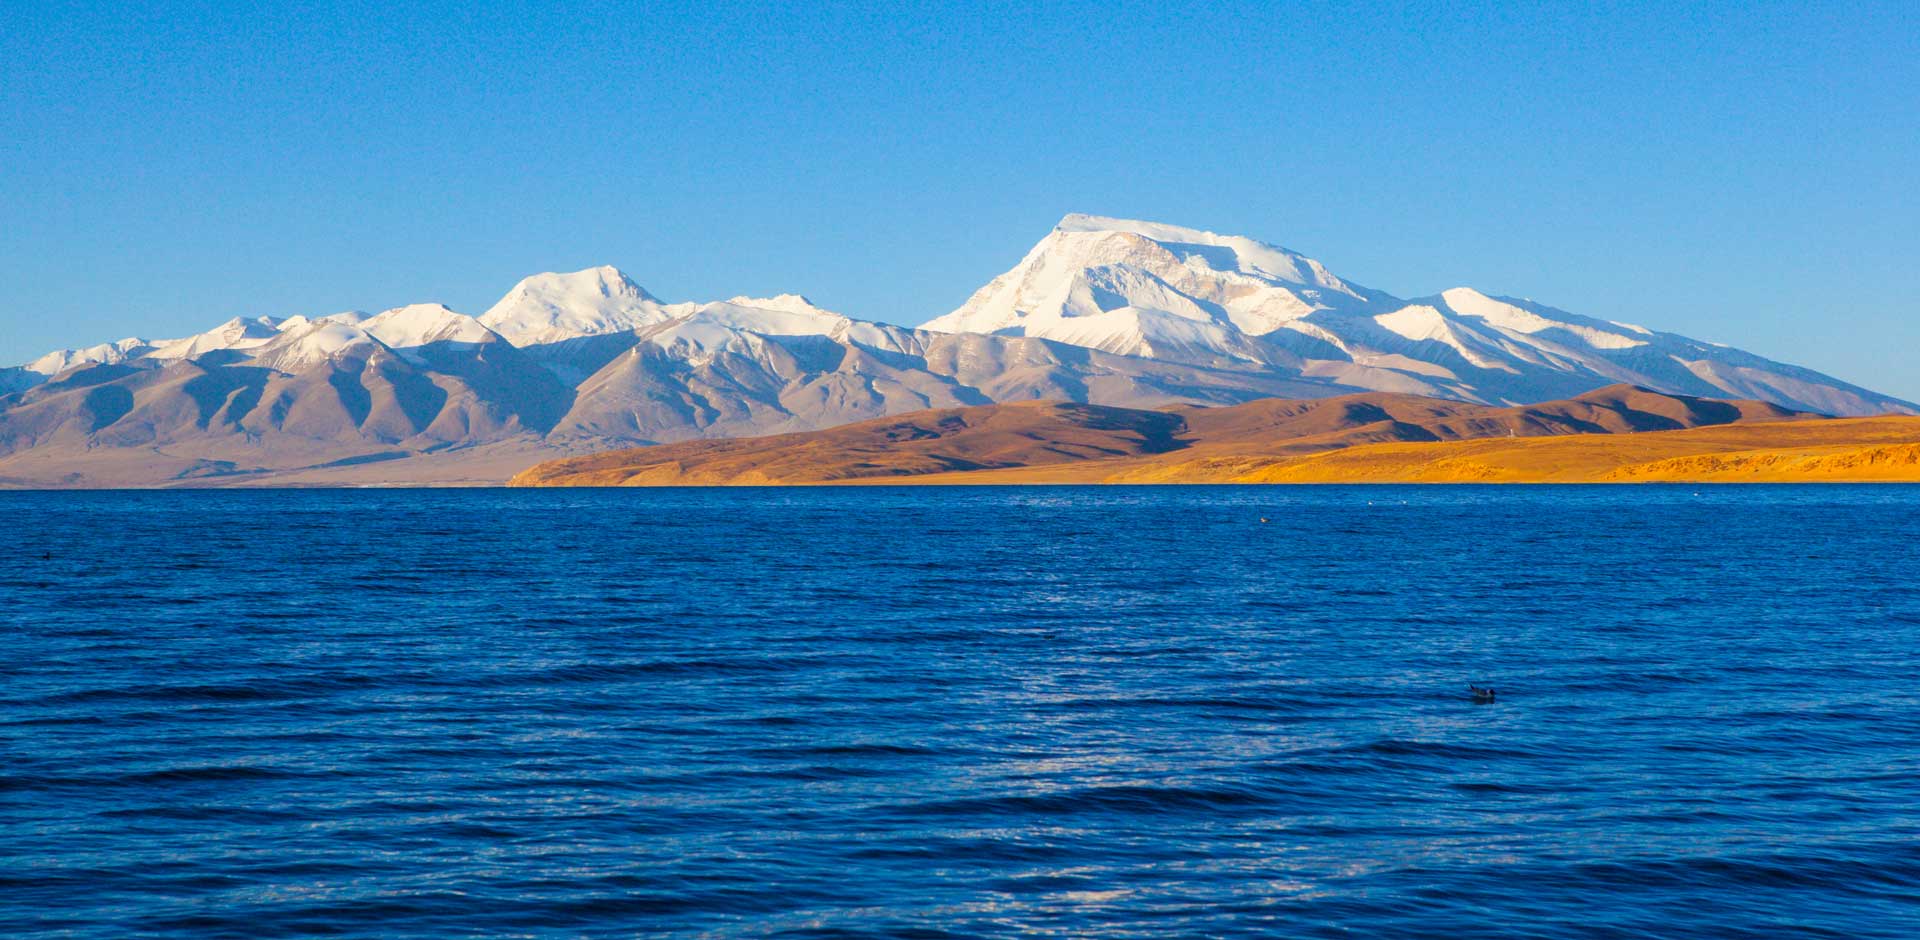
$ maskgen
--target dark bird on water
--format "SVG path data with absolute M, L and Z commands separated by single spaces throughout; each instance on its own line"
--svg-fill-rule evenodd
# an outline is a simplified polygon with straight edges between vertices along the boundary
M 1496 700 L 1496 690 L 1491 687 L 1481 687 L 1470 683 L 1469 688 L 1475 700 L 1482 702 L 1491 702 Z

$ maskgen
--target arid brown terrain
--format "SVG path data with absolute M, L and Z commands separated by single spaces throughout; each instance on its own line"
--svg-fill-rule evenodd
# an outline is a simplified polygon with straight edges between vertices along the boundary
M 1768 403 L 1692 398 L 1615 385 L 1563 401 L 1503 408 L 1380 392 L 1314 400 L 1273 399 L 1226 407 L 1141 410 L 1052 402 L 1029 402 L 920 412 L 807 433 L 666 445 L 547 462 L 515 476 L 514 485 L 757 485 L 843 483 L 1098 483 L 1379 482 L 1920 481 L 1920 417 L 1833 419 L 1790 411 Z

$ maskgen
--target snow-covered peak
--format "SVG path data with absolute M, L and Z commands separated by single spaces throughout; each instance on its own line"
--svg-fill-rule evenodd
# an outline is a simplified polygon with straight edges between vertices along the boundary
M 404 349 L 445 342 L 474 344 L 487 342 L 496 338 L 496 334 L 472 317 L 452 310 L 441 304 L 415 304 L 390 309 L 360 323 L 357 327 L 391 348 Z
M 602 266 L 569 273 L 544 273 L 523 279 L 478 320 L 517 346 L 540 345 L 584 336 L 631 331 L 670 319 L 674 313 L 615 267 Z
M 49 376 L 55 375 L 83 364 L 103 363 L 110 364 L 137 357 L 151 350 L 151 344 L 140 338 L 130 337 L 116 342 L 96 345 L 79 349 L 64 349 L 50 352 L 24 365 L 27 371 Z
M 702 304 L 692 315 L 677 320 L 674 326 L 698 323 L 710 323 L 772 335 L 793 334 L 814 334 L 826 332 L 846 318 L 825 311 L 811 310 L 789 310 L 752 304 L 729 302 Z
M 1055 227 L 1056 231 L 1071 232 L 1125 231 L 1134 233 L 1158 240 L 1192 241 L 1205 234 L 1201 230 L 1142 220 L 1126 219 L 1082 213 L 1067 213 Z
M 842 316 L 818 306 L 803 295 L 792 293 L 785 293 L 769 298 L 755 298 L 744 296 L 735 296 L 724 303 L 734 306 L 834 317 Z
M 900 328 L 853 319 L 816 306 L 799 295 L 788 294 L 766 299 L 742 298 L 698 305 L 691 312 L 643 331 L 642 338 L 696 364 L 708 361 L 719 352 L 750 350 L 756 346 L 758 337 L 820 336 L 882 350 L 899 352 L 911 344 L 912 334 Z
M 357 325 L 369 319 L 371 315 L 361 311 L 346 311 L 319 317 L 310 317 L 303 315 L 292 316 L 279 321 L 277 328 L 282 333 L 315 323 L 330 322 Z
M 374 346 L 378 343 L 359 323 L 362 313 L 315 318 L 291 317 L 277 337 L 252 351 L 252 364 L 289 373 L 299 373 L 353 348 Z
M 1067 216 L 1012 269 L 989 283 L 959 308 L 924 325 L 927 330 L 1035 336 L 1135 355 L 1154 355 L 1154 345 L 1145 341 L 1137 325 L 1173 317 L 1214 326 L 1191 336 L 1182 331 L 1181 355 L 1244 357 L 1247 347 L 1240 334 L 1263 336 L 1318 310 L 1369 311 L 1394 301 L 1392 297 L 1341 281 L 1318 262 L 1289 250 L 1250 239 L 1160 223 L 1076 214 Z M 1107 316 L 1122 310 L 1140 311 L 1148 318 Z
M 549 297 L 571 297 L 628 298 L 655 301 L 653 297 L 622 271 L 612 265 L 603 265 L 572 272 L 547 272 L 526 277 L 515 286 L 514 291 Z
M 279 319 L 264 316 L 253 318 L 233 318 L 208 331 L 181 339 L 156 342 L 153 350 L 145 354 L 146 358 L 169 360 L 194 359 L 212 352 L 227 350 L 246 350 L 262 345 L 278 335 Z
M 296 316 L 285 318 L 268 317 L 232 318 L 210 330 L 184 338 L 151 341 L 135 337 L 85 348 L 56 350 L 23 365 L 26 370 L 50 376 L 84 364 L 104 363 L 109 364 L 141 359 L 171 361 L 196 359 L 210 353 L 226 350 L 243 350 L 250 355 L 287 333 L 318 323 L 357 324 L 369 318 L 364 312 L 350 311 L 320 317 Z
M 1290 250 L 1244 237 L 1160 223 L 1069 213 L 1056 228 L 1056 232 L 1069 234 L 1128 233 L 1158 243 L 1186 261 L 1221 272 L 1234 271 L 1287 283 L 1359 294 L 1318 262 Z

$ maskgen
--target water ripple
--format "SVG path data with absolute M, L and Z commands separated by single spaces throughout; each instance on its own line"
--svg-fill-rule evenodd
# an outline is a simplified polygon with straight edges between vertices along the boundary
M 0 557 L 50 560 L 0 577 L 0 934 L 9 937 L 1336 937 L 1911 937 L 1920 913 L 1920 705 L 1911 667 L 1920 642 L 1920 487 L 1762 487 L 1703 491 L 1650 488 L 1126 488 L 603 491 L 0 493 Z M 1476 705 L 1466 682 L 1496 683 L 1500 701 Z

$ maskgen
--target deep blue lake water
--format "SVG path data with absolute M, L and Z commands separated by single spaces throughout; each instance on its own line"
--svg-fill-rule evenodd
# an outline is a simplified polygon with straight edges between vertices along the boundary
M 0 493 L 0 935 L 15 937 L 439 936 L 966 937 L 982 936 L 1914 937 L 1920 927 L 1920 487 L 1582 488 L 1126 488 Z M 1468 681 L 1497 686 L 1495 704 L 1470 700 Z

